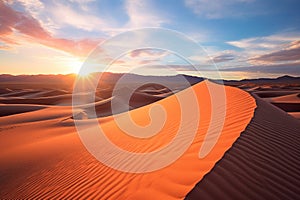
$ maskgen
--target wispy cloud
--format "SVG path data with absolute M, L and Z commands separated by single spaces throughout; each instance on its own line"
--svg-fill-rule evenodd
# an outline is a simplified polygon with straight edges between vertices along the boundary
M 233 46 L 240 48 L 243 53 L 248 57 L 247 61 L 251 64 L 278 64 L 284 62 L 289 63 L 287 62 L 293 61 L 300 60 L 300 34 L 295 32 L 291 33 L 285 33 L 270 35 L 271 36 L 248 38 L 236 41 L 231 41 L 227 43 Z
M 133 1 L 131 0 L 127 0 L 125 4 L 125 7 L 129 20 L 125 27 L 131 28 L 150 27 L 158 27 L 168 22 L 167 18 L 163 15 L 163 13 L 159 11 L 159 9 L 153 7 L 153 6 L 149 1 L 137 0 Z
M 24 11 L 30 15 L 39 22 L 41 26 L 49 32 L 53 32 L 58 28 L 51 18 L 47 17 L 44 16 L 47 10 L 46 6 L 46 2 L 42 2 L 41 0 L 17 0 L 15 1 L 8 1 L 7 3 L 12 6 L 17 5 L 19 8 L 19 6 L 23 7 Z
M 229 44 L 238 48 L 237 50 L 228 50 L 220 52 L 217 51 L 211 55 L 213 60 L 219 66 L 220 71 L 229 72 L 244 72 L 259 73 L 282 74 L 295 74 L 299 75 L 300 61 L 300 34 L 296 32 L 286 32 L 284 33 L 276 34 L 263 37 L 257 37 L 241 39 L 241 40 L 226 42 Z
M 103 20 L 96 16 L 92 15 L 87 12 L 83 11 L 79 11 L 70 6 L 58 3 L 53 6 L 49 8 L 52 15 L 57 24 L 62 25 L 60 26 L 67 25 L 80 29 L 87 31 L 100 31 L 106 27 L 108 26 L 106 21 Z
M 26 11 L 30 13 L 33 17 L 37 17 L 37 16 L 40 11 L 40 10 L 44 9 L 44 4 L 39 0 L 19 0 L 15 1 L 20 3 L 25 7 Z
M 232 41 L 226 42 L 231 45 L 242 49 L 253 50 L 272 50 L 276 48 L 280 48 L 287 44 L 288 43 L 296 40 L 300 40 L 300 38 L 299 33 L 287 33 L 283 34 L 278 34 L 262 37 L 257 37 L 242 39 L 243 40 Z
M 220 71 L 233 72 L 247 72 L 264 73 L 283 74 L 289 74 L 300 75 L 300 71 L 299 70 L 300 66 L 300 62 L 292 62 L 294 63 L 285 64 L 287 63 L 279 64 L 260 65 L 252 65 L 240 67 L 235 67 L 223 69 L 220 69 Z
M 274 52 L 262 55 L 252 58 L 252 60 L 257 60 L 274 62 L 287 61 L 291 61 L 300 60 L 300 40 L 296 41 L 294 41 L 290 43 L 289 43 L 288 47 L 285 48 Z
M 23 7 L 24 11 L 30 15 L 38 21 L 43 28 L 50 32 L 55 33 L 58 31 L 63 31 L 60 29 L 71 27 L 81 30 L 90 32 L 95 31 L 101 32 L 112 24 L 109 20 L 102 19 L 99 15 L 95 15 L 93 8 L 95 4 L 95 0 L 78 0 L 56 1 L 51 1 L 29 0 L 17 0 L 15 1 L 8 2 L 11 6 L 18 7 Z
M 133 58 L 139 57 L 146 58 L 144 57 L 153 58 L 160 58 L 164 57 L 169 54 L 168 52 L 163 50 L 149 49 L 137 49 L 135 50 L 130 52 L 130 56 Z
M 213 57 L 213 61 L 216 63 L 224 62 L 234 60 L 235 58 L 235 54 L 231 53 L 226 53 Z
M 71 53 L 78 56 L 84 56 L 93 48 L 99 43 L 99 41 L 86 39 L 78 40 L 73 40 L 61 38 L 57 38 L 53 36 L 46 30 L 42 27 L 38 20 L 32 17 L 30 14 L 17 11 L 14 10 L 3 2 L 0 2 L 0 20 L 1 24 L 0 29 L 0 40 L 4 43 L 6 47 L 12 45 L 16 45 L 23 40 L 26 40 L 44 45 Z

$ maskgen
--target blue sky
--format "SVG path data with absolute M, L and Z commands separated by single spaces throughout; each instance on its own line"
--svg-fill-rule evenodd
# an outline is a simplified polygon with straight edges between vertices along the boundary
M 300 1 L 296 0 L 186 0 L 179 1 L 165 0 L 146 1 L 136 0 L 129 1 L 113 0 L 72 0 L 62 1 L 52 0 L 48 1 L 30 0 L 9 1 L 4 0 L 0 5 L 0 73 L 21 74 L 48 74 L 71 73 L 77 72 L 89 54 L 98 44 L 122 32 L 138 28 L 151 27 L 166 28 L 180 32 L 193 39 L 206 50 L 210 57 L 216 64 L 225 79 L 235 79 L 265 77 L 276 77 L 287 74 L 296 76 L 300 76 L 300 11 Z M 161 55 L 145 52 L 142 56 L 155 55 L 165 61 L 172 58 L 163 51 Z M 133 64 L 133 58 L 140 61 L 134 64 L 140 64 L 143 58 L 131 57 L 130 63 Z M 193 55 L 194 62 L 197 62 L 197 55 Z M 158 63 L 151 63 L 157 67 Z

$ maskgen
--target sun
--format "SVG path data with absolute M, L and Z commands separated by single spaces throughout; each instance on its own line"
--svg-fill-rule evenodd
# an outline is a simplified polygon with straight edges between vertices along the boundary
M 94 65 L 90 63 L 85 60 L 81 60 L 80 58 L 73 58 L 69 60 L 68 61 L 68 66 L 71 67 L 72 73 L 75 73 L 78 77 L 83 78 L 89 78 L 90 74 L 97 72 L 98 72 L 99 69 L 97 69 L 98 65 Z
M 89 70 L 81 69 L 84 62 L 79 60 L 80 59 L 75 59 L 77 60 L 73 60 L 69 62 L 69 65 L 73 67 L 72 68 L 75 70 L 73 72 L 77 74 L 78 76 L 83 77 L 87 77 L 91 72 Z

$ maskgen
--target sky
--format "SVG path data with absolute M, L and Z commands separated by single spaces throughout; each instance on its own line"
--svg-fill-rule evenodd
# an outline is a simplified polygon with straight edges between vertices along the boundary
M 171 66 L 172 70 L 193 75 L 196 71 L 189 66 L 190 62 L 199 66 L 201 71 L 210 73 L 217 69 L 223 79 L 236 79 L 270 77 L 278 77 L 284 75 L 300 76 L 300 0 L 294 0 L 168 0 L 68 0 L 64 1 L 54 0 L 45 1 L 41 0 L 1 0 L 0 7 L 0 74 L 61 74 L 78 73 L 96 49 L 102 55 L 106 55 L 105 62 L 112 63 L 115 72 L 123 72 L 134 66 L 142 66 L 142 70 L 136 70 L 151 73 L 164 73 L 165 66 Z M 174 43 L 180 48 L 182 53 L 168 51 L 168 48 L 160 49 L 146 49 L 144 44 L 155 37 L 157 46 Z M 174 35 L 170 36 L 162 31 L 160 35 L 143 32 L 129 37 L 128 32 L 151 27 L 161 28 Z M 191 51 L 185 43 L 184 36 L 201 47 L 202 51 Z M 107 52 L 120 52 L 119 49 L 128 50 L 135 48 L 116 59 Z M 111 44 L 119 43 L 111 49 L 101 47 L 101 44 Z M 180 44 L 176 42 L 177 34 L 181 34 L 183 38 Z M 183 53 L 189 52 L 189 56 Z M 213 65 L 214 70 L 209 67 Z

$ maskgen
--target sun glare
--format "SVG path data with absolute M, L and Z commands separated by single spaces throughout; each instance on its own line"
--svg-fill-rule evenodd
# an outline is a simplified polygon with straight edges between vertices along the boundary
M 90 71 L 81 69 L 81 68 L 83 64 L 83 62 L 79 60 L 72 60 L 69 65 L 73 67 L 71 68 L 74 68 L 74 74 L 75 72 L 78 76 L 83 77 L 85 77 L 89 75 L 90 73 Z

